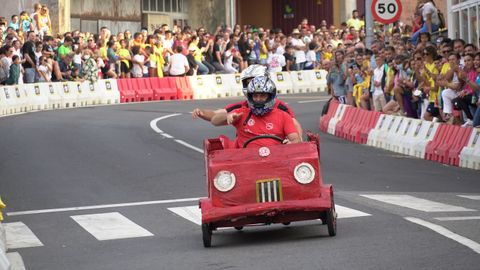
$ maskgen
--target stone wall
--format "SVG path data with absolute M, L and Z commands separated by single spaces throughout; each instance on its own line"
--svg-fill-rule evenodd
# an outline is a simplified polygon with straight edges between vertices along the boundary
M 188 24 L 195 28 L 202 26 L 211 31 L 215 31 L 216 27 L 226 23 L 226 0 L 187 0 L 189 19 Z

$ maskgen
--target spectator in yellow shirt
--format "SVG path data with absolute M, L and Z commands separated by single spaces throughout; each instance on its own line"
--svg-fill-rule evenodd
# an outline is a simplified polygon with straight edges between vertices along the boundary
M 347 26 L 348 28 L 353 27 L 358 31 L 365 25 L 365 22 L 360 19 L 359 20 L 359 15 L 358 10 L 354 10 L 352 13 L 352 19 L 351 17 L 348 21 L 347 19 Z

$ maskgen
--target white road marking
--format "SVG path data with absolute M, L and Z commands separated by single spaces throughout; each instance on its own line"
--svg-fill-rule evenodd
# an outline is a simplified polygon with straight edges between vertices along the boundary
M 480 195 L 459 195 L 457 196 L 461 197 L 474 200 L 480 200 Z
M 201 211 L 197 204 L 196 206 L 191 206 L 179 207 L 167 208 L 172 212 L 183 218 L 184 218 L 198 225 L 201 225 Z M 339 218 L 351 218 L 358 217 L 371 216 L 370 214 L 353 209 L 346 207 L 341 206 L 336 204 L 335 206 Z
M 371 216 L 370 214 L 360 211 L 350 208 L 341 206 L 337 204 L 335 204 L 335 209 L 338 215 L 338 218 L 350 218 L 367 216 Z
M 194 206 L 178 207 L 169 208 L 167 209 L 174 213 L 181 217 L 182 217 L 198 225 L 201 225 L 201 213 L 200 209 L 198 205 Z
M 457 221 L 474 220 L 480 220 L 480 216 L 465 216 L 463 217 L 443 217 L 435 218 L 436 220 L 443 221 Z
M 11 269 L 14 270 L 24 270 L 26 269 L 24 264 L 22 256 L 17 252 L 7 252 L 6 255 L 11 265 Z
M 301 104 L 308 103 L 313 103 L 318 102 L 327 101 L 331 98 L 326 98 L 328 99 L 321 99 L 309 100 L 299 101 L 297 102 Z
M 53 213 L 60 212 L 76 211 L 98 209 L 114 208 L 125 207 L 138 206 L 147 205 L 166 204 L 182 202 L 186 202 L 197 201 L 202 198 L 186 198 L 182 199 L 160 200 L 153 201 L 133 202 L 128 203 L 110 204 L 98 205 L 86 206 L 63 208 L 50 209 L 36 210 L 22 211 L 12 212 L 8 212 L 6 216 L 15 216 L 35 214 Z
M 180 113 L 176 113 L 174 114 L 166 115 L 152 120 L 150 123 L 150 127 L 156 132 L 162 134 L 160 133 L 165 133 L 162 130 L 158 128 L 157 123 L 158 121 L 172 117 L 176 116 L 181 115 Z
M 119 239 L 154 236 L 153 234 L 117 212 L 113 212 L 111 213 L 107 213 L 88 215 L 71 216 L 78 224 L 95 237 L 99 241 Z
M 7 249 L 12 249 L 25 248 L 43 246 L 43 244 L 30 229 L 29 227 L 22 222 L 15 222 L 11 223 L 3 223 L 5 229 L 6 235 Z
M 177 114 L 172 114 L 163 116 L 155 119 L 150 122 L 150 126 L 153 130 L 166 138 L 170 139 L 174 139 L 174 137 L 164 132 L 160 129 L 158 128 L 157 123 L 158 121 L 169 118 L 175 116 L 182 115 L 179 113 L 175 113 Z M 182 145 L 195 151 L 203 154 L 204 153 L 203 149 L 199 148 L 188 143 L 182 140 L 176 139 L 174 141 Z
M 359 195 L 371 199 L 391 204 L 408 208 L 425 212 L 456 212 L 477 211 L 477 210 L 451 205 L 445 204 L 424 199 L 418 198 L 408 195 Z
M 190 144 L 185 142 L 185 141 L 177 139 L 175 139 L 176 142 L 180 144 L 185 146 L 186 147 L 203 154 L 204 153 L 203 149 L 201 149 Z
M 432 230 L 438 233 L 459 243 L 471 249 L 475 252 L 480 254 L 480 244 L 474 241 L 463 236 L 457 234 L 441 226 L 425 221 L 424 220 L 412 217 L 405 217 L 405 219 L 413 223 L 423 226 Z

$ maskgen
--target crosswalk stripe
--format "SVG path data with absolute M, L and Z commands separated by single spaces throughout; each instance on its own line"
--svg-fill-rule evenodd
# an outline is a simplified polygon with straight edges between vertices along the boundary
M 429 200 L 419 198 L 408 195 L 384 195 L 376 194 L 374 195 L 360 195 L 360 196 L 371 199 L 394 205 L 400 206 L 412 209 L 425 212 L 458 212 L 477 211 L 477 210 L 446 204 L 441 203 Z
M 29 227 L 22 222 L 14 222 L 10 223 L 3 223 L 5 229 L 7 246 L 8 249 L 13 249 L 34 247 L 43 246 L 43 244 L 37 237 L 30 229 Z
M 459 243 L 471 249 L 475 252 L 480 254 L 480 244 L 470 239 L 455 233 L 443 227 L 423 220 L 418 218 L 410 217 L 405 217 L 405 219 L 413 223 L 423 226 L 432 230 L 438 233 Z
M 111 213 L 106 213 L 86 215 L 71 216 L 71 218 L 77 222 L 80 226 L 95 237 L 99 241 L 119 239 L 153 236 L 149 231 L 138 225 L 124 216 L 117 212 L 113 212 Z
M 480 216 L 464 216 L 462 217 L 441 217 L 435 218 L 436 220 L 443 221 L 457 221 L 474 220 L 480 220 Z
M 480 200 L 480 195 L 458 195 L 459 197 L 475 200 Z
M 174 213 L 179 216 L 184 218 L 198 225 L 201 225 L 201 211 L 198 206 L 186 206 L 184 207 L 178 207 L 168 208 L 168 210 Z M 344 218 L 349 218 L 360 217 L 371 216 L 370 214 L 350 208 L 342 206 L 336 204 L 335 206 L 337 214 L 339 219 Z

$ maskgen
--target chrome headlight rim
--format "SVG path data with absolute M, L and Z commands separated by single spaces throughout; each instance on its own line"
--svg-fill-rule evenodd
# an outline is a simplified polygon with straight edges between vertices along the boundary
M 313 182 L 315 178 L 315 172 L 314 168 L 311 164 L 304 162 L 302 162 L 295 167 L 294 172 L 294 177 L 297 182 L 301 184 L 309 184 Z M 304 180 L 303 177 L 298 175 L 300 169 L 302 168 L 305 167 L 309 169 L 310 171 L 310 176 Z
M 235 175 L 231 172 L 229 171 L 223 170 L 218 172 L 213 180 L 214 187 L 219 191 L 222 192 L 227 192 L 233 189 L 236 184 L 236 179 Z M 220 177 L 224 177 L 226 176 L 230 178 L 230 184 L 227 186 L 221 185 L 219 181 Z

